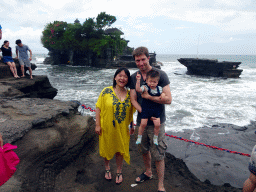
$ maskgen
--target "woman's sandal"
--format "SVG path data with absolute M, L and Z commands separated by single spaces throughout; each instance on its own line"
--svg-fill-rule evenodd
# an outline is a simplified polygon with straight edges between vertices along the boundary
M 121 175 L 122 176 L 122 173 L 116 173 L 116 177 L 118 178 L 118 182 Z M 116 182 L 117 185 L 119 185 L 123 182 L 122 181 L 119 183 Z M 124 178 L 122 178 L 122 179 L 123 179 Z
M 110 170 L 105 170 L 105 178 L 107 181 L 111 181 L 112 179 L 113 178 L 109 179 L 106 178 L 106 173 L 108 176 L 109 177 L 111 173 Z

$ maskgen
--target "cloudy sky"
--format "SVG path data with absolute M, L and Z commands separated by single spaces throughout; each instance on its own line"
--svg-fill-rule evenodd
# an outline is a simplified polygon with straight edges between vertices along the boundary
M 31 48 L 34 53 L 47 53 L 47 51 L 40 42 L 40 37 L 44 28 L 47 24 L 56 20 L 71 23 L 77 18 L 83 23 L 87 17 L 96 17 L 101 11 L 116 16 L 117 20 L 112 26 L 119 28 L 124 32 L 124 36 L 129 42 L 129 47 L 147 46 L 151 52 L 155 52 L 158 54 L 197 54 L 197 48 L 200 55 L 201 54 L 256 54 L 256 0 L 153 0 L 142 1 L 134 0 L 125 1 L 115 0 L 63 0 L 59 1 L 55 0 L 1 0 L 0 5 L 0 23 L 2 27 L 3 37 L 0 43 L 2 44 L 4 40 L 9 40 L 11 48 L 15 48 L 15 39 L 20 39 Z

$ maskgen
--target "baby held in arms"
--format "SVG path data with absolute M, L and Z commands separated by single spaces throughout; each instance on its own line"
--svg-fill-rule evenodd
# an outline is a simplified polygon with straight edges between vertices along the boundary
M 153 141 L 155 145 L 158 145 L 158 136 L 160 129 L 160 116 L 164 109 L 160 106 L 162 105 L 151 100 L 145 99 L 143 97 L 141 108 L 142 108 L 141 117 L 141 123 L 138 132 L 138 138 L 136 142 L 136 144 L 141 144 L 142 136 L 144 130 L 147 125 L 149 119 L 153 121 L 154 125 L 154 136 Z M 165 95 L 162 91 L 162 87 L 158 86 L 158 81 L 159 83 L 160 76 L 159 72 L 153 69 L 147 73 L 146 78 L 146 85 L 144 85 L 140 86 L 141 79 L 141 75 L 138 71 L 136 78 L 137 79 L 136 84 L 136 92 L 143 94 L 147 90 L 148 94 L 154 97 L 158 97 L 162 98 L 166 96 Z

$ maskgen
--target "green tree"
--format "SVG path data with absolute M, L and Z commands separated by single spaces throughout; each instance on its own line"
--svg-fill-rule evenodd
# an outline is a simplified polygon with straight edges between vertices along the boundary
M 41 38 L 41 41 L 44 47 L 48 49 L 49 50 L 55 50 L 53 49 L 61 50 L 65 49 L 65 43 L 63 40 L 64 32 L 65 34 L 68 25 L 66 22 L 60 21 L 54 21 L 53 23 L 49 23 L 45 28 L 43 32 L 42 31 L 43 35 Z
M 109 27 L 116 21 L 116 17 L 105 13 L 106 12 L 100 12 L 102 13 L 98 14 L 97 19 L 96 17 L 97 27 L 98 29 L 102 29 L 107 26 Z
M 56 53 L 67 53 L 72 52 L 72 55 L 79 53 L 80 57 L 82 55 L 86 56 L 87 53 L 93 54 L 99 57 L 104 57 L 105 52 L 107 48 L 111 48 L 114 55 L 121 53 L 123 49 L 127 46 L 127 42 L 121 38 L 121 34 L 117 31 L 110 34 L 105 34 L 104 30 L 112 25 L 116 21 L 116 17 L 105 13 L 106 12 L 102 12 L 95 18 L 87 18 L 82 25 L 77 18 L 74 23 L 69 23 L 61 21 L 55 21 L 52 23 L 47 24 L 45 28 L 42 33 L 41 41 L 44 47 L 53 52 Z M 62 56 L 59 54 L 58 58 Z

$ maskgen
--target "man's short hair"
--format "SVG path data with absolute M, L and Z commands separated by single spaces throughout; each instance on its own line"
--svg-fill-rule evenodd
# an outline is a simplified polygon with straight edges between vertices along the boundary
M 17 40 L 16 41 L 17 46 L 18 44 L 22 43 L 20 39 L 19 39 Z
M 144 54 L 148 59 L 149 55 L 149 52 L 147 48 L 145 47 L 139 47 L 135 49 L 132 54 L 132 55 L 135 60 L 135 56 L 140 56 Z
M 148 73 L 147 71 L 146 78 L 147 80 L 149 77 L 152 78 L 156 78 L 160 79 L 160 73 L 157 71 L 153 69 L 151 69 Z

